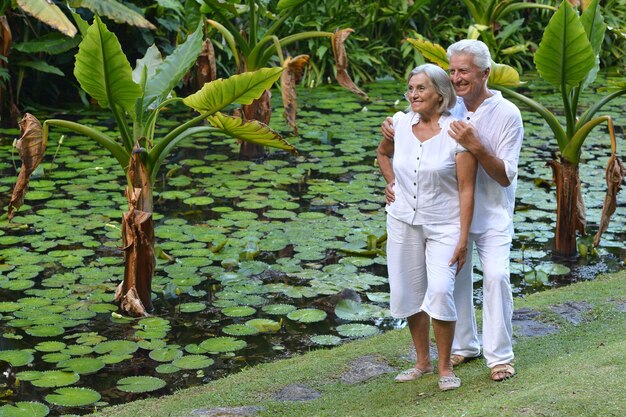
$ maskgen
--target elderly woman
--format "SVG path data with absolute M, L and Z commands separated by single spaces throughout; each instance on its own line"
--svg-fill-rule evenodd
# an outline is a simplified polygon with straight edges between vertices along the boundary
M 455 325 L 457 318 L 453 295 L 455 275 L 466 261 L 468 235 L 473 212 L 473 197 L 477 163 L 474 157 L 449 136 L 449 125 L 454 121 L 448 112 L 456 103 L 455 91 L 446 72 L 435 65 L 427 64 L 417 67 L 409 74 L 406 97 L 410 104 L 409 113 L 398 112 L 394 117 L 395 141 L 382 140 L 376 153 L 381 172 L 387 183 L 385 190 L 387 206 L 387 260 L 391 299 L 390 306 L 392 317 L 408 319 L 408 324 L 417 354 L 417 362 L 414 367 L 399 374 L 395 381 L 402 382 L 413 380 L 434 371 L 429 352 L 429 333 L 431 318 L 438 351 L 439 389 L 446 390 L 459 388 L 462 382 L 453 372 L 450 357 Z

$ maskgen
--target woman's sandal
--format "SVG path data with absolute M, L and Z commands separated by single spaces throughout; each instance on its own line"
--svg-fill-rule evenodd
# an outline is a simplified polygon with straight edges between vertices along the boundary
M 395 378 L 395 382 L 407 382 L 412 381 L 421 377 L 425 375 L 433 374 L 433 369 L 429 370 L 423 371 L 414 367 L 413 367 L 399 373 Z
M 504 364 L 495 365 L 490 371 L 490 377 L 492 381 L 500 382 L 508 379 L 513 377 L 516 373 L 512 363 L 508 363 Z
M 461 385 L 461 379 L 454 374 L 453 374 L 449 376 L 443 376 L 439 378 L 438 385 L 440 390 L 445 391 L 449 390 L 458 389 Z
M 453 367 L 456 366 L 469 362 L 473 360 L 481 358 L 482 356 L 480 353 L 479 355 L 472 357 L 466 357 L 461 355 L 455 354 L 451 354 L 450 357 L 450 361 Z

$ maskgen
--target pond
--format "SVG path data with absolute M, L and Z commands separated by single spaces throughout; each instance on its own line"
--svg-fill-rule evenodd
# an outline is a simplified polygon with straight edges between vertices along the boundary
M 382 81 L 366 86 L 372 102 L 363 103 L 351 94 L 334 86 L 299 91 L 299 138 L 288 138 L 301 152 L 297 158 L 275 150 L 259 161 L 237 161 L 237 143 L 222 137 L 198 137 L 188 141 L 160 172 L 155 195 L 156 240 L 160 250 L 154 285 L 154 317 L 135 319 L 120 316 L 112 302 L 114 289 L 123 276 L 120 219 L 126 204 L 123 194 L 124 181 L 116 162 L 90 140 L 53 128 L 46 159 L 32 181 L 26 202 L 11 224 L 0 222 L 0 404 L 31 401 L 34 415 L 83 415 L 100 407 L 168 393 L 184 387 L 201 384 L 255 364 L 364 337 L 406 324 L 389 317 L 385 259 L 379 239 L 385 234 L 383 183 L 374 161 L 381 119 L 404 107 L 401 83 Z M 555 259 L 550 252 L 555 216 L 555 200 L 550 169 L 545 165 L 556 145 L 547 126 L 532 113 L 523 112 L 527 133 L 522 151 L 515 220 L 517 233 L 512 254 L 512 281 L 516 297 L 623 267 L 626 208 L 622 199 L 597 252 L 572 260 Z M 596 233 L 604 192 L 604 169 L 608 156 L 606 129 L 596 129 L 586 145 L 581 169 L 590 234 Z M 20 161 L 10 146 L 18 131 L 4 130 L 0 148 L 0 203 L 6 208 Z M 106 131 L 114 124 L 105 112 L 78 109 L 60 117 L 72 117 Z M 170 109 L 160 128 L 190 115 L 181 110 Z M 276 99 L 273 128 L 288 133 Z M 481 302 L 480 267 L 475 261 L 475 300 Z M 604 111 L 617 118 L 626 103 L 623 99 Z M 534 96 L 546 94 L 533 83 L 529 88 Z M 545 101 L 558 105 L 558 96 L 547 96 Z

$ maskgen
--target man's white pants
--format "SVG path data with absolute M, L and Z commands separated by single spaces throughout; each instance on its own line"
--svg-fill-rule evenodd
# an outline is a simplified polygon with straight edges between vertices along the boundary
M 473 302 L 472 267 L 472 255 L 475 244 L 483 271 L 483 354 L 486 359 L 488 368 L 498 364 L 509 363 L 513 361 L 514 357 L 512 346 L 512 322 L 513 304 L 509 265 L 511 235 L 507 232 L 488 231 L 480 234 L 470 234 L 470 240 L 468 246 L 468 261 L 456 277 L 454 295 L 457 312 L 457 320 L 455 334 L 451 353 L 469 357 L 479 356 L 480 352 L 480 342 L 478 338 Z

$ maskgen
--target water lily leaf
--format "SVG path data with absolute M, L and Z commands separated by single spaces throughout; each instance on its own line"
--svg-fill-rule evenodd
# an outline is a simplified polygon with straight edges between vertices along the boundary
M 34 386 L 41 387 L 57 387 L 71 385 L 77 382 L 80 378 L 79 374 L 72 372 L 68 372 L 57 370 L 53 370 L 51 371 L 46 371 L 42 372 L 37 379 L 30 381 Z
M 216 353 L 231 352 L 245 348 L 248 345 L 245 341 L 231 337 L 215 337 L 206 340 L 199 344 L 199 347 L 206 352 L 214 352 Z
M 22 307 L 20 303 L 16 302 L 8 302 L 4 301 L 6 302 L 0 302 L 0 313 L 8 313 L 13 312 L 18 310 Z
M 227 307 L 222 309 L 222 313 L 229 317 L 244 317 L 252 315 L 257 311 L 253 307 L 245 306 L 234 306 L 232 307 Z
M 71 358 L 71 355 L 67 353 L 57 352 L 51 352 L 53 353 L 44 354 L 41 358 L 44 362 L 49 363 L 57 363 Z
M 367 292 L 366 294 L 369 300 L 373 302 L 389 303 L 390 301 L 390 294 L 387 292 Z
M 40 377 L 41 371 L 21 371 L 16 374 L 16 379 L 17 379 L 21 381 L 31 381 L 36 379 Z
M 311 323 L 323 321 L 327 317 L 327 313 L 322 310 L 310 308 L 293 311 L 286 316 L 292 320 L 304 323 Z
M 0 407 L 0 416 L 5 417 L 44 417 L 48 415 L 50 410 L 47 406 L 41 403 L 37 402 L 31 402 L 21 401 L 11 405 L 4 405 Z
M 15 367 L 20 366 L 26 365 L 30 363 L 34 360 L 33 354 L 31 352 L 24 350 L 7 350 L 3 351 L 0 351 L 0 361 L 4 361 Z
M 97 391 L 86 388 L 78 388 L 72 387 L 70 388 L 60 388 L 54 391 L 56 393 L 46 395 L 45 398 L 47 402 L 57 405 L 69 407 L 76 407 L 88 405 L 96 402 L 100 400 L 101 396 Z
M 51 337 L 60 335 L 64 333 L 65 329 L 61 326 L 45 325 L 41 325 L 39 326 L 34 326 L 30 328 L 25 330 L 26 333 L 32 336 L 37 337 Z
M 348 337 L 366 337 L 375 335 L 379 333 L 378 328 L 372 325 L 367 325 L 358 323 L 352 324 L 353 323 L 337 326 L 336 330 L 340 335 Z
M 62 342 L 56 341 L 48 341 L 44 342 L 41 342 L 37 344 L 34 348 L 39 351 L 44 352 L 57 352 L 63 350 L 66 346 L 66 344 Z
M 162 388 L 166 386 L 166 382 L 160 378 L 148 376 L 135 376 L 133 377 L 126 377 L 118 380 L 116 388 L 121 391 L 135 393 L 148 392 L 155 391 Z
M 336 316 L 342 319 L 347 320 L 358 321 L 367 320 L 375 316 L 380 312 L 380 308 L 376 306 L 361 303 L 348 299 L 343 299 L 336 304 L 335 311 Z
M 545 262 L 536 267 L 536 270 L 544 272 L 549 275 L 566 275 L 570 273 L 571 269 L 565 265 L 551 262 Z
M 180 304 L 179 308 L 181 313 L 194 313 L 202 311 L 206 309 L 206 304 L 205 304 L 201 302 L 194 302 L 192 303 L 186 303 Z
M 341 338 L 337 336 L 333 335 L 314 335 L 316 336 L 311 336 L 310 339 L 313 343 L 320 345 L 327 346 L 337 345 L 341 343 Z
M 188 355 L 177 359 L 172 362 L 172 366 L 173 365 L 181 369 L 202 369 L 211 366 L 214 362 L 214 360 L 205 356 L 201 355 Z
M 63 361 L 58 363 L 57 367 L 65 371 L 74 372 L 81 375 L 86 374 L 90 374 L 95 373 L 104 367 L 105 365 L 103 361 L 97 358 L 90 358 L 85 357 L 81 358 L 75 358 Z
M 180 368 L 177 367 L 169 363 L 165 363 L 160 365 L 155 368 L 156 372 L 163 374 L 169 374 L 174 373 L 180 371 Z
M 271 304 L 262 307 L 262 311 L 268 314 L 275 315 L 286 315 L 292 312 L 298 308 L 294 306 L 289 304 Z
M 167 346 L 163 348 L 150 351 L 149 356 L 152 359 L 158 362 L 170 362 L 182 356 L 183 352 L 179 349 L 171 346 Z
M 242 336 L 255 335 L 260 333 L 259 329 L 253 326 L 246 324 L 232 324 L 222 328 L 222 332 L 229 335 L 234 336 Z
M 257 329 L 262 333 L 273 333 L 279 331 L 281 327 L 281 324 L 273 320 L 267 319 L 251 319 L 253 320 L 248 320 L 245 324 L 253 327 Z
M 113 353 L 118 354 L 131 354 L 135 352 L 139 347 L 137 343 L 132 341 L 124 340 L 113 340 L 100 343 L 95 346 L 94 351 L 99 354 Z

